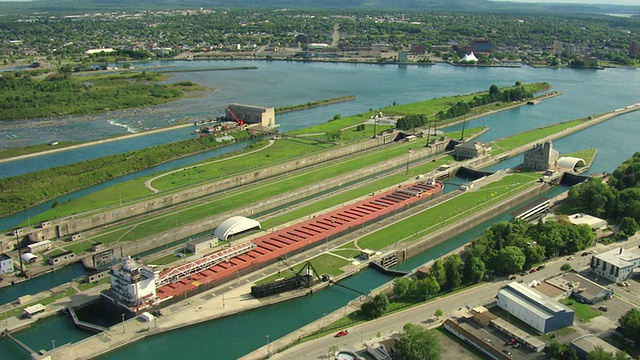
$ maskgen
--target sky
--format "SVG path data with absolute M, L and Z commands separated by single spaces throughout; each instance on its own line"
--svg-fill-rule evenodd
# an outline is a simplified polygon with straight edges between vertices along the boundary
M 622 5 L 631 5 L 640 6 L 640 0 L 490 0 L 493 1 L 507 1 L 518 2 L 541 3 L 561 3 L 584 4 L 599 4 Z

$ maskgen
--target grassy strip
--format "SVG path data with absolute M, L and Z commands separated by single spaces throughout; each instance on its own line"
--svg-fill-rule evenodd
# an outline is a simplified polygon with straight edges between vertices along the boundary
M 525 188 L 533 186 L 539 175 L 535 173 L 529 174 L 522 173 L 506 176 L 497 182 L 486 185 L 478 190 L 468 192 L 432 208 L 402 220 L 377 232 L 362 237 L 358 242 L 358 247 L 374 250 L 379 250 L 397 241 L 403 242 L 412 241 L 424 236 L 425 232 L 441 228 L 459 220 L 470 212 L 484 208 L 503 199 L 507 196 L 517 191 L 521 191 Z
M 45 306 L 65 297 L 68 297 L 76 293 L 76 290 L 70 287 L 64 291 L 50 296 L 45 298 L 22 305 L 14 309 L 5 312 L 1 317 L 6 318 L 15 316 L 19 316 L 23 313 L 25 308 L 39 303 Z
M 6 178 L 0 179 L 0 203 L 5 204 L 0 209 L 0 216 L 6 215 L 46 201 L 66 193 L 104 182 L 110 179 L 157 165 L 170 160 L 210 150 L 223 145 L 215 141 L 215 137 L 205 137 L 177 142 L 105 157 Z
M 53 146 L 48 144 L 41 144 L 33 145 L 17 148 L 9 148 L 0 150 L 0 159 L 6 159 L 28 154 L 37 153 L 50 150 L 68 147 L 79 144 L 76 142 L 72 142 L 60 141 L 57 145 Z
M 342 274 L 343 272 L 340 268 L 351 263 L 349 261 L 327 253 L 325 253 L 308 260 L 316 271 L 318 276 L 324 274 L 328 274 L 333 277 L 335 277 Z M 279 278 L 290 278 L 294 276 L 306 265 L 307 261 L 303 263 L 299 263 L 291 267 L 286 267 L 280 270 L 276 273 L 262 279 L 256 282 L 257 285 L 265 284 L 274 281 Z
M 90 289 L 103 284 L 109 284 L 111 281 L 110 276 L 107 276 L 103 278 L 96 282 L 90 283 L 92 282 L 84 282 L 77 285 L 78 289 L 82 292 Z
M 351 95 L 347 95 L 349 96 L 345 96 L 328 99 L 311 102 L 308 102 L 304 104 L 295 105 L 276 108 L 274 110 L 276 114 L 279 114 L 289 112 L 321 106 L 328 105 L 340 102 L 355 100 L 357 96 Z
M 153 260 L 149 262 L 149 265 L 165 265 L 184 259 L 180 257 L 175 255 L 175 253 L 173 253 Z
M 585 162 L 585 166 L 589 166 L 594 160 L 597 154 L 597 149 L 591 149 L 586 149 L 567 154 L 561 156 L 569 157 L 573 157 L 583 159 Z
M 524 145 L 554 134 L 561 132 L 573 127 L 581 124 L 588 120 L 584 118 L 582 119 L 578 119 L 535 129 L 512 136 L 495 142 L 492 146 L 490 153 L 493 156 L 509 151 Z

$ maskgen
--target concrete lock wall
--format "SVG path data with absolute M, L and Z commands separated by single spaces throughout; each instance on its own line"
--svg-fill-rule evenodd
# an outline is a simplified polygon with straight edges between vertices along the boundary
M 396 134 L 385 134 L 384 136 L 364 141 L 351 145 L 290 161 L 286 163 L 256 170 L 225 179 L 187 189 L 174 194 L 159 197 L 146 201 L 121 207 L 84 218 L 66 220 L 57 226 L 57 234 L 49 231 L 43 232 L 46 238 L 51 239 L 55 237 L 60 237 L 98 227 L 130 217 L 157 210 L 180 203 L 200 198 L 218 192 L 230 189 L 278 175 L 335 159 L 374 148 L 391 142 Z
M 279 195 L 227 212 L 214 215 L 198 221 L 157 234 L 137 240 L 131 243 L 120 243 L 122 255 L 132 255 L 155 248 L 174 241 L 212 230 L 229 217 L 238 216 L 253 217 L 254 214 L 269 210 L 318 193 L 338 187 L 342 185 L 393 167 L 399 165 L 398 157 L 366 168 L 356 170 L 343 176 L 339 179 L 334 178 L 313 184 L 302 189 Z M 417 151 L 416 155 L 423 157 L 430 156 L 434 150 Z M 400 163 L 404 165 L 404 160 Z

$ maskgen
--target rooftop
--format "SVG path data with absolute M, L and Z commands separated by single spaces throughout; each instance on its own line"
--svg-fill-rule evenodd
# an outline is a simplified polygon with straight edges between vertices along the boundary
M 558 302 L 527 286 L 517 282 L 512 282 L 500 290 L 500 293 L 504 296 L 528 309 L 543 318 L 549 318 L 558 313 L 565 312 L 573 312 Z
M 613 249 L 594 256 L 604 262 L 611 264 L 619 268 L 635 267 L 638 262 L 640 262 L 640 253 L 635 250 L 624 249 L 622 247 Z

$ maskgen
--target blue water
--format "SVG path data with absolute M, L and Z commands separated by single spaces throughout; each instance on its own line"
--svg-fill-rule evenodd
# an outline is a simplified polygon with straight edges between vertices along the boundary
M 478 140 L 491 141 L 511 134 L 562 121 L 596 114 L 640 102 L 640 71 L 631 69 L 608 69 L 601 71 L 583 71 L 571 69 L 495 68 L 477 68 L 455 67 L 440 64 L 428 67 L 405 67 L 358 64 L 338 64 L 237 61 L 236 62 L 177 62 L 174 67 L 258 66 L 259 70 L 186 73 L 174 74 L 173 81 L 193 80 L 215 89 L 199 98 L 181 100 L 177 103 L 146 110 L 127 111 L 76 118 L 50 119 L 51 124 L 42 127 L 37 134 L 15 121 L 0 125 L 1 147 L 54 140 L 87 140 L 127 133 L 126 127 L 135 131 L 165 126 L 187 117 L 221 115 L 228 103 L 235 102 L 278 107 L 352 94 L 357 96 L 357 100 L 277 116 L 281 132 L 327 121 L 337 114 L 347 116 L 390 105 L 394 102 L 406 103 L 437 97 L 486 90 L 490 85 L 507 86 L 517 81 L 528 82 L 546 81 L 565 94 L 533 106 L 526 106 L 468 122 L 467 127 L 486 125 L 492 128 Z M 109 359 L 186 357 L 193 358 L 219 358 L 219 349 L 224 348 L 232 359 L 265 344 L 266 334 L 273 339 L 342 306 L 357 295 L 339 287 L 333 287 L 310 297 L 178 331 L 138 343 L 104 357 Z M 637 151 L 637 124 L 640 119 L 640 113 L 630 113 L 553 142 L 560 154 L 591 147 L 600 150 L 591 171 L 609 172 Z M 405 269 L 411 269 L 450 251 L 470 240 L 488 226 L 488 222 L 401 265 Z M 374 272 L 366 271 L 348 280 L 346 284 L 361 289 L 373 288 L 389 280 Z M 50 348 L 50 336 L 25 330 L 26 343 L 34 342 L 34 347 Z M 137 138 L 137 145 L 145 148 L 154 136 Z M 498 165 L 496 169 L 516 165 L 522 160 L 517 158 Z M 7 347 L 6 340 L 0 340 L 0 359 L 11 358 L 2 351 Z M 91 149 L 82 149 L 86 157 L 97 156 Z M 60 342 L 77 340 L 63 340 L 67 331 L 59 331 Z M 490 221 L 507 219 L 504 215 Z M 69 332 L 69 337 L 76 336 L 74 332 Z
M 33 278 L 28 281 L 20 282 L 10 286 L 0 288 L 0 305 L 6 304 L 10 302 L 16 301 L 19 297 L 27 294 L 34 295 L 39 292 L 64 284 L 72 280 L 86 275 L 84 268 L 80 262 L 77 262 L 54 271 L 45 275 Z M 19 263 L 15 266 L 19 269 Z

